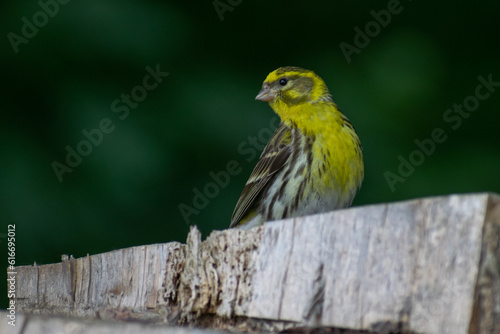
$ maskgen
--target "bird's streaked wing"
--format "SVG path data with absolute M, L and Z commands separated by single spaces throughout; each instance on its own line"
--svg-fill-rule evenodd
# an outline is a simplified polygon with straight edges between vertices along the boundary
M 289 158 L 291 153 L 291 132 L 289 128 L 282 123 L 280 123 L 272 138 L 264 149 L 260 157 L 243 190 L 232 216 L 230 228 L 238 226 L 241 220 L 254 209 L 257 204 L 256 199 L 269 182 L 281 168 L 285 165 Z

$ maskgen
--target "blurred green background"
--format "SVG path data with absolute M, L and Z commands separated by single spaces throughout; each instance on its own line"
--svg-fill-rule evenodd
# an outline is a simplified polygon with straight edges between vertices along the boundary
M 257 137 L 258 147 L 267 137 L 274 114 L 267 104 L 253 100 L 268 73 L 280 66 L 293 65 L 313 70 L 325 80 L 337 104 L 353 123 L 365 149 L 365 183 L 354 202 L 355 206 L 443 194 L 491 191 L 500 193 L 500 135 L 499 126 L 500 86 L 459 124 L 442 119 L 447 110 L 475 93 L 479 76 L 500 83 L 500 44 L 498 40 L 500 1 L 466 2 L 401 1 L 386 27 L 374 24 L 374 14 L 398 4 L 393 1 L 315 1 L 261 2 L 226 0 L 215 2 L 170 2 L 146 0 L 96 1 L 60 3 L 46 0 L 3 3 L 0 8 L 1 45 L 0 182 L 0 267 L 7 267 L 6 233 L 8 223 L 16 226 L 16 265 L 58 263 L 63 253 L 77 257 L 139 245 L 177 241 L 184 242 L 190 225 L 197 225 L 205 237 L 213 230 L 227 228 L 234 207 L 257 158 L 251 155 L 251 137 Z M 428 139 L 435 128 L 442 128 L 447 137 L 404 181 L 389 187 L 384 172 L 398 173 L 399 157 L 407 159 L 417 147 L 414 141 Z M 61 183 L 52 166 L 54 161 L 65 164 L 68 146 L 75 150 L 85 137 L 82 131 L 95 129 L 107 117 L 114 127 L 70 173 L 63 173 Z M 235 161 L 242 170 L 196 209 L 193 203 L 194 193 L 213 181 L 210 174 L 225 170 L 228 161 Z M 339 45 L 343 42 L 355 47 L 355 26 L 364 31 L 367 24 L 372 38 L 347 60 Z M 147 65 L 169 73 L 157 87 L 140 96 Z M 113 111 L 112 102 L 132 92 L 144 99 L 129 109 L 128 117 Z M 22 41 L 25 21 L 39 23 L 37 34 Z M 184 218 L 179 209 L 181 203 L 198 211 Z M 0 289 L 1 306 L 6 305 L 5 289 Z M 42 13 L 44 5 L 53 17 Z M 24 34 L 35 34 L 26 26 Z

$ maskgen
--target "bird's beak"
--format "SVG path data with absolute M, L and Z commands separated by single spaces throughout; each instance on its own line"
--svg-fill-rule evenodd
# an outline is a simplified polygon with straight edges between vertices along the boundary
M 274 100 L 276 96 L 275 95 L 271 90 L 269 87 L 263 87 L 259 92 L 255 99 L 257 100 L 264 101 L 268 102 Z

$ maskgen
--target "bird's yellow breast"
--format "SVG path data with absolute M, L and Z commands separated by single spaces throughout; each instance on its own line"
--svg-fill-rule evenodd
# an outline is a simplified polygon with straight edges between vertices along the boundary
M 306 103 L 295 106 L 280 105 L 278 101 L 273 107 L 284 123 L 290 127 L 296 127 L 307 138 L 312 142 L 312 152 L 310 162 L 310 179 L 312 183 L 310 190 L 325 194 L 333 190 L 339 191 L 342 197 L 351 198 L 353 191 L 360 187 L 364 175 L 364 171 L 360 141 L 348 119 L 339 111 L 333 102 Z

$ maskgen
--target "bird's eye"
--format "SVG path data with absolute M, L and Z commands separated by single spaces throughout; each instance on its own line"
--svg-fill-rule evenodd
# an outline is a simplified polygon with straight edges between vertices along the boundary
M 283 79 L 280 79 L 279 83 L 281 84 L 279 85 L 285 86 L 287 84 L 288 80 L 284 78 L 282 78 Z

